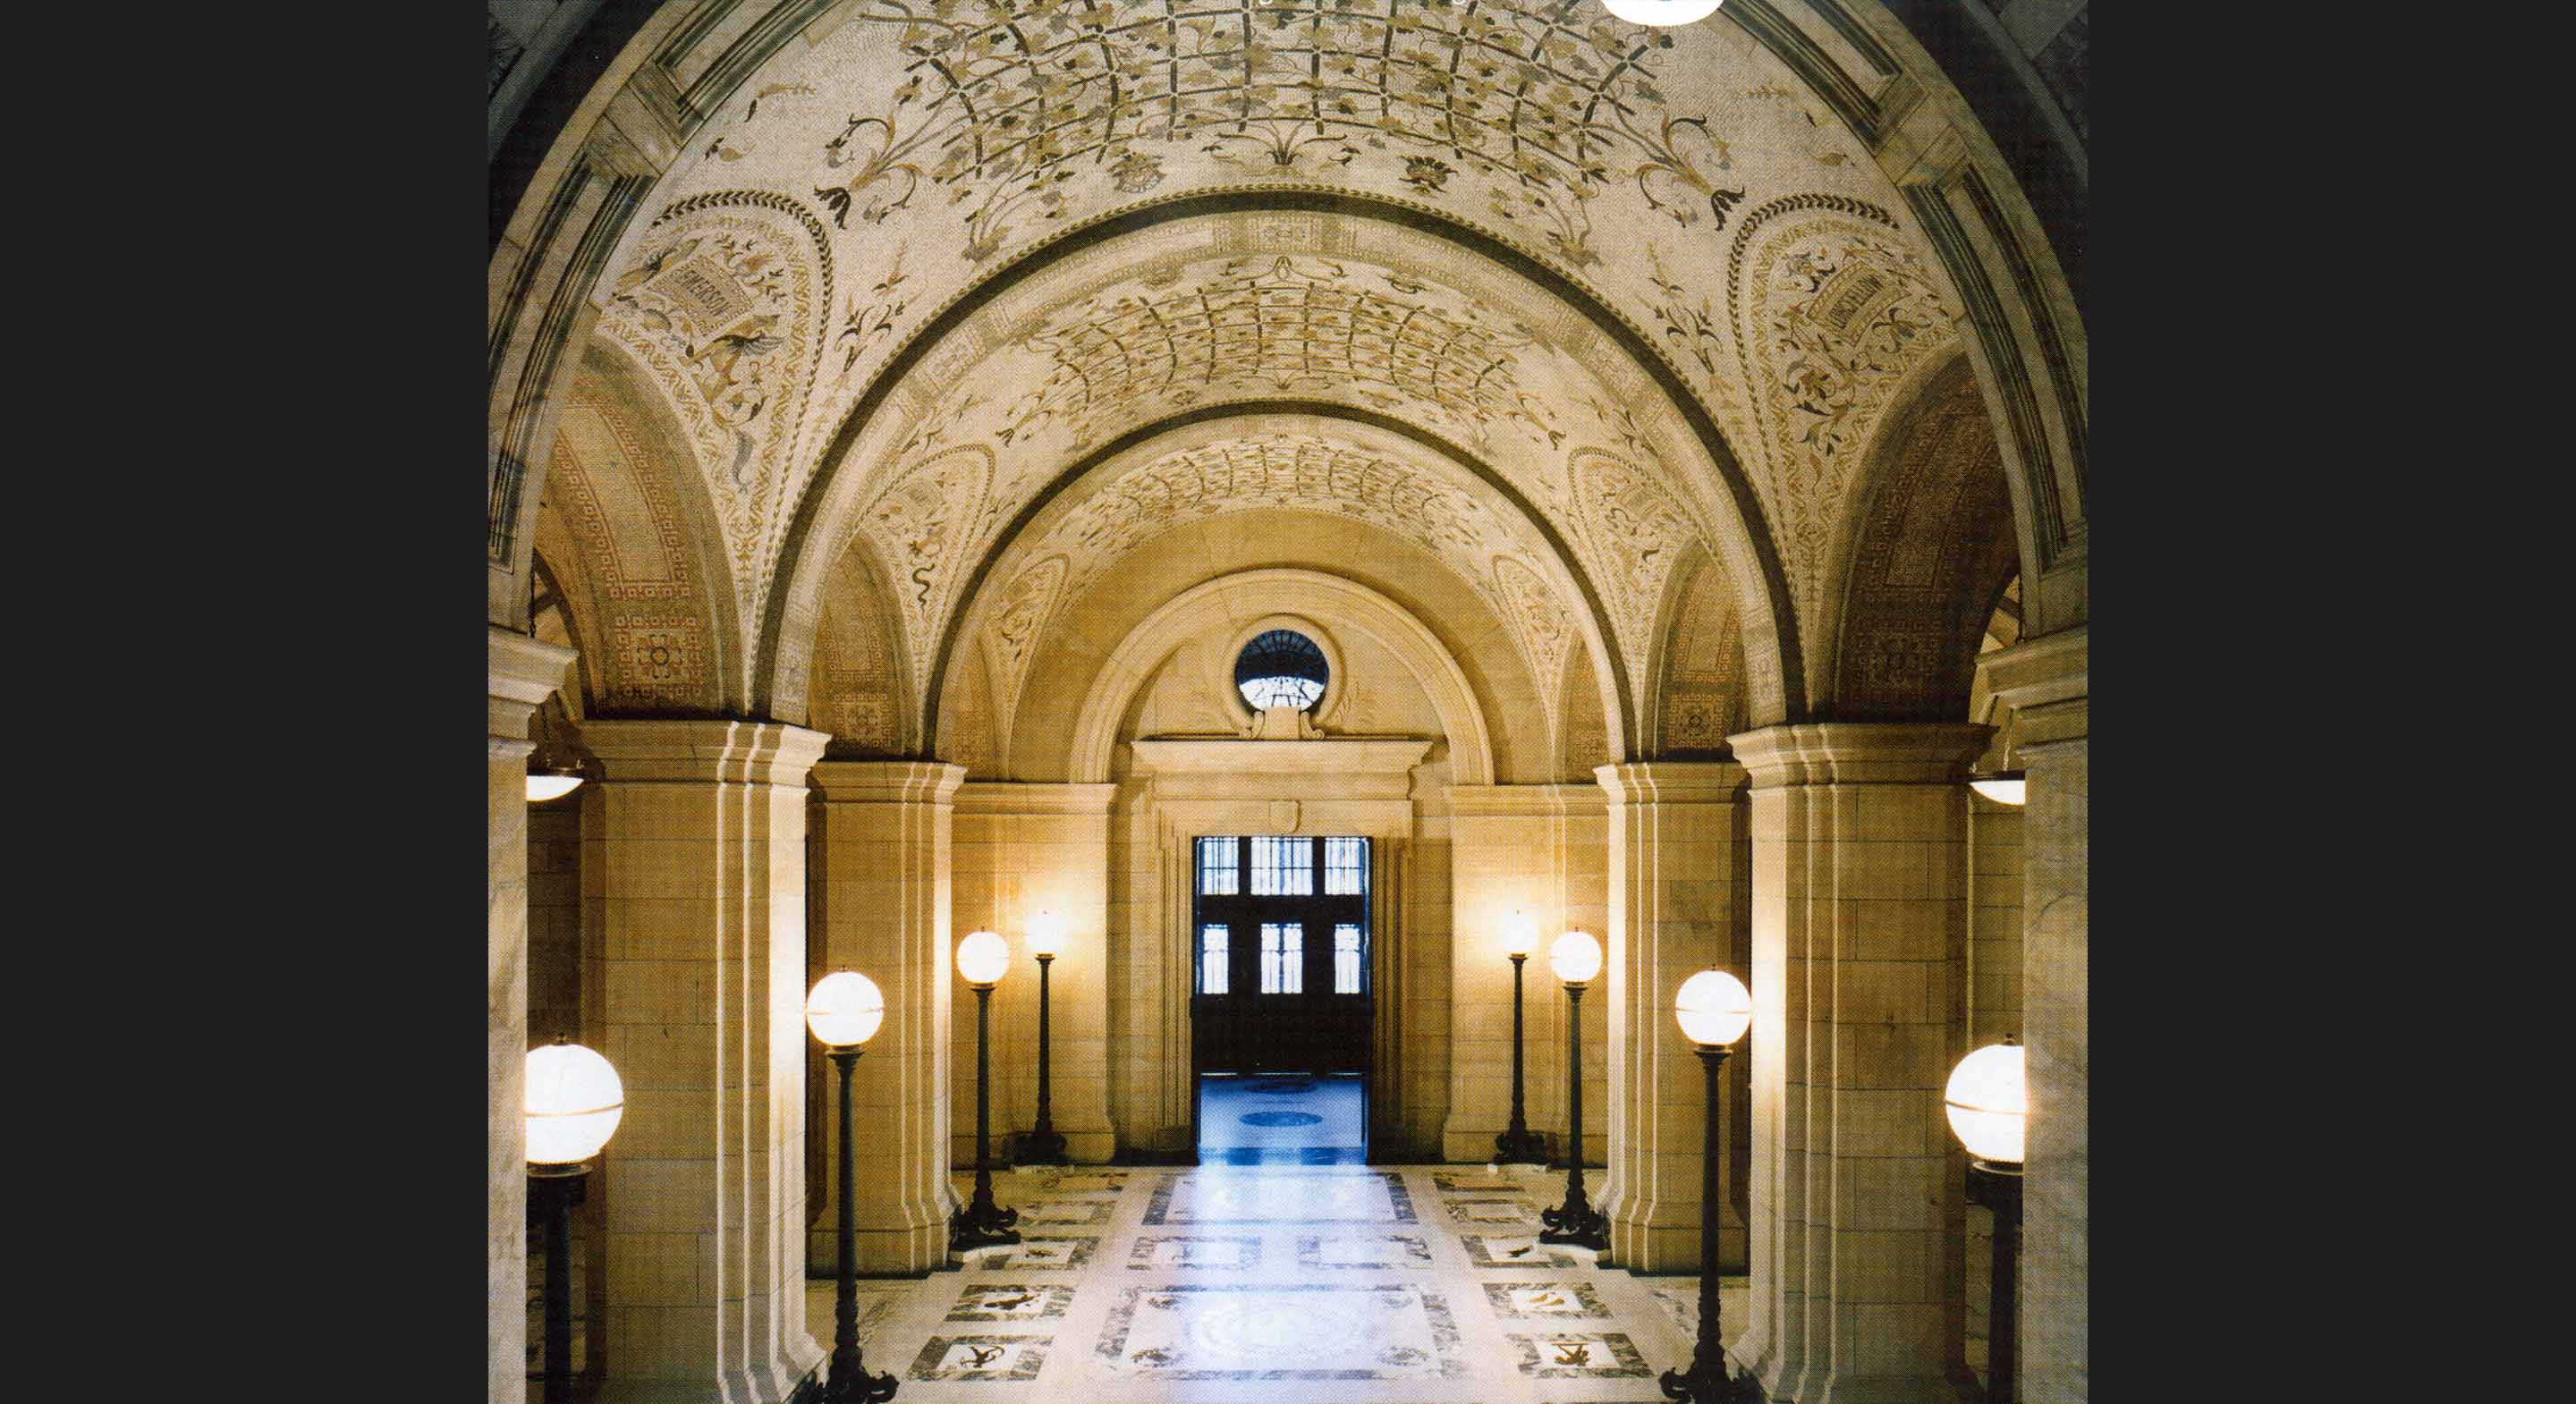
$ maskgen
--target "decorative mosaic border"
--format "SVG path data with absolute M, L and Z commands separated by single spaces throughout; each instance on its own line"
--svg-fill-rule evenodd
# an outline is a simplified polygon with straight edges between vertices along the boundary
M 1479 1173 L 1463 1173 L 1451 1171 L 1434 1171 L 1430 1176 L 1433 1186 L 1443 1195 L 1529 1195 L 1530 1184 L 1519 1178 L 1499 1172 Z
M 1489 1304 L 1497 1316 L 1525 1320 L 1546 1320 L 1564 1318 L 1607 1319 L 1612 1313 L 1599 1299 L 1591 1284 L 1577 1281 L 1536 1281 L 1485 1282 L 1481 1285 Z M 1549 1291 L 1562 1294 L 1573 1303 L 1569 1310 L 1523 1310 L 1512 1302 L 1514 1292 Z
M 1535 1234 L 1510 1238 L 1460 1233 L 1459 1238 L 1472 1265 L 1483 1268 L 1571 1268 L 1592 1266 L 1591 1261 L 1538 1243 Z M 1492 1245 L 1523 1240 L 1530 1245 L 1516 1256 L 1497 1253 Z
M 1095 1226 L 1106 1224 L 1116 1208 L 1115 1199 L 1037 1199 L 1021 1203 L 1019 1223 L 1023 1225 L 1037 1224 Z
M 1099 1237 L 1086 1235 L 1031 1235 L 1024 1236 L 1019 1244 L 969 1251 L 965 1256 L 968 1266 L 979 1271 L 1005 1270 L 1024 1271 L 1076 1271 L 1090 1264 L 1101 1241 Z M 1038 1246 L 1049 1244 L 1071 1245 L 1061 1259 L 1036 1258 L 1030 1255 Z
M 1542 1378 L 1647 1378 L 1654 1374 L 1626 1334 L 1614 1332 L 1553 1332 L 1542 1335 L 1504 1333 L 1519 1353 L 1518 1368 L 1524 1374 Z M 1609 1365 L 1590 1364 L 1591 1347 L 1606 1347 L 1617 1363 Z
M 1464 1226 L 1503 1225 L 1536 1229 L 1542 1225 L 1536 1201 L 1524 1198 L 1514 1199 L 1490 1197 L 1474 1198 L 1442 1199 L 1442 1204 L 1453 1224 Z M 1514 1215 L 1508 1219 L 1477 1214 L 1471 1211 L 1499 1208 L 1511 1209 Z
M 1148 1235 L 1137 1238 L 1132 1245 L 1127 1266 L 1132 1270 L 1248 1270 L 1259 1266 L 1262 1253 L 1262 1238 L 1254 1236 Z M 1219 1261 L 1212 1258 L 1200 1258 L 1186 1245 L 1220 1245 L 1235 1245 L 1238 1250 L 1234 1261 Z M 1184 1261 L 1170 1263 L 1157 1261 L 1153 1249 L 1164 1244 L 1184 1244 Z
M 985 1335 L 931 1336 L 905 1375 L 915 1381 L 1023 1381 L 1035 1378 L 1043 1367 L 1047 1348 L 1052 1344 L 1053 1336 Z M 962 1345 L 973 1347 L 996 1347 L 1005 1350 L 1014 1345 L 1023 1345 L 1009 1373 L 968 1368 L 940 1369 L 940 1363 L 952 1347 Z
M 1028 1172 L 1033 1188 L 1049 1196 L 1081 1196 L 1104 1195 L 1114 1197 L 1123 1193 L 1129 1182 L 1129 1173 L 1122 1170 L 1075 1169 Z
M 1418 1372 L 1394 1373 L 1385 1369 L 1186 1369 L 1138 1371 L 1125 1364 L 1125 1346 L 1138 1307 L 1149 1295 L 1236 1292 L 1260 1292 L 1283 1295 L 1305 1293 L 1411 1293 L 1420 1303 L 1430 1326 L 1439 1376 L 1460 1379 L 1470 1372 L 1461 1350 L 1461 1337 L 1443 1294 L 1400 1282 L 1375 1285 L 1216 1283 L 1170 1284 L 1127 1288 L 1108 1318 L 1096 1350 L 1112 1370 L 1159 1379 L 1225 1381 L 1304 1380 L 1397 1380 L 1419 1378 Z
M 1366 1224 L 1387 1223 L 1412 1224 L 1420 1222 L 1400 1173 L 1391 1171 L 1366 1172 L 1366 1176 L 1381 1180 L 1389 1196 L 1393 1218 L 1331 1218 L 1310 1216 L 1259 1218 L 1203 1219 L 1194 1217 L 1177 1222 L 1182 1225 L 1255 1224 Z M 1181 1181 L 1196 1172 L 1166 1173 L 1153 1188 L 1142 1222 L 1144 1226 L 1170 1226 L 1168 1216 L 1171 1202 Z M 1329 1173 L 1309 1176 L 1272 1174 L 1263 1178 L 1364 1178 L 1360 1176 Z
M 1064 1317 L 1072 1301 L 1074 1287 L 1061 1284 L 1030 1284 L 1007 1282 L 977 1282 L 966 1285 L 943 1319 L 950 1322 L 985 1321 L 1014 1321 Z M 1036 1302 L 1035 1311 L 1017 1309 Z M 1019 1293 L 1017 1300 L 995 1300 L 1009 1297 Z
M 1363 1270 L 1381 1270 L 1428 1266 L 1434 1261 L 1431 1249 L 1424 1239 L 1412 1235 L 1389 1234 L 1385 1235 L 1335 1235 L 1335 1241 L 1359 1241 L 1402 1245 L 1401 1262 L 1321 1262 L 1323 1235 L 1299 1236 L 1297 1240 L 1297 1259 L 1299 1267 L 1326 1270 L 1346 1269 Z

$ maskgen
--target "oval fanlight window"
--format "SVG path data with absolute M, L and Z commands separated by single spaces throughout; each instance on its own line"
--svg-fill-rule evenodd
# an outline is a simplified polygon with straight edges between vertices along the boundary
M 1312 708 L 1323 694 L 1330 672 L 1322 650 L 1308 637 L 1290 629 L 1266 630 L 1249 642 L 1237 659 L 1234 671 L 1235 682 L 1248 703 L 1256 710 L 1285 706 L 1302 711 Z

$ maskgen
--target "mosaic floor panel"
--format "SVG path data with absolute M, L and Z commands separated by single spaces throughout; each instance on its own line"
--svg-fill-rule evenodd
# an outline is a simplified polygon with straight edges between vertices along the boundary
M 1518 1217 L 1562 1198 L 1563 1173 L 1530 1168 L 1261 1165 L 1174 1169 L 1078 1167 L 995 1172 L 994 1197 L 1042 1226 L 1023 1243 L 974 1251 L 921 1282 L 864 1281 L 862 1338 L 869 1368 L 898 1374 L 905 1404 L 989 1399 L 1045 1404 L 1645 1404 L 1662 1399 L 1655 1377 L 1689 1361 L 1696 1281 L 1600 1269 L 1589 1250 L 1539 1243 Z M 808 1321 L 819 1345 L 831 1341 L 833 1285 L 808 1282 Z M 1740 1330 L 1741 1285 L 1733 1282 L 1724 1307 Z

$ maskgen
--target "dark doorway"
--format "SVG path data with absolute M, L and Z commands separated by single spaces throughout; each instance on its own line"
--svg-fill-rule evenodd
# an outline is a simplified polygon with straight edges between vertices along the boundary
M 1360 837 L 1220 836 L 1198 838 L 1194 854 L 1192 1045 L 1202 1158 L 1305 1161 L 1364 1160 L 1371 1045 L 1369 842 Z

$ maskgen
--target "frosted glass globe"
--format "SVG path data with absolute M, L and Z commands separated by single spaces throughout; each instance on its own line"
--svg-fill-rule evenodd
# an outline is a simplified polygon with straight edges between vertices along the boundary
M 995 984 L 1007 971 L 1011 959 L 1007 942 L 997 934 L 989 931 L 976 931 L 961 940 L 956 951 L 957 970 L 970 984 L 988 986 Z
M 2021 772 L 2008 772 L 1997 775 L 1970 779 L 1970 786 L 1975 792 L 1993 802 L 2016 806 L 2024 805 L 2026 798 L 2026 781 Z
M 1735 1044 L 1747 1030 L 1753 1012 L 1749 992 L 1738 978 L 1725 971 L 1712 969 L 1698 972 L 1685 981 L 1677 993 L 1675 1015 L 1687 1039 L 1706 1048 Z
M 603 1147 L 622 1119 L 622 1083 L 612 1065 L 601 1054 L 577 1044 L 559 1043 L 529 1050 L 526 1063 L 524 1105 L 528 1162 L 539 1164 L 569 1164 L 587 1160 Z
M 1523 910 L 1515 910 L 1504 924 L 1506 955 L 1527 956 L 1533 952 L 1538 942 L 1538 929 L 1536 921 Z
M 1060 952 L 1065 937 L 1067 923 L 1061 915 L 1050 909 L 1042 909 L 1028 920 L 1027 943 L 1033 956 L 1053 957 Z
M 1946 1112 L 1953 1132 L 1973 1156 L 1989 1161 L 2019 1164 L 2024 1158 L 2028 1104 L 2024 1070 L 2024 1049 L 2016 1044 L 2002 1043 L 1977 1049 L 1962 1059 L 1949 1078 L 1945 1090 Z
M 849 969 L 826 975 L 811 991 L 806 1010 L 809 1026 L 815 1037 L 829 1047 L 843 1048 L 866 1043 L 881 1026 L 886 1006 L 880 989 L 871 978 Z
M 530 773 L 524 782 L 527 803 L 540 803 L 552 800 L 570 792 L 581 784 L 583 777 L 577 773 Z
M 1691 23 L 1706 17 L 1720 7 L 1722 0 L 1604 0 L 1605 8 L 1614 15 L 1631 23 L 1660 27 Z
M 1553 968 L 1559 979 L 1570 985 L 1586 984 L 1599 973 L 1602 962 L 1602 953 L 1598 941 L 1591 934 L 1578 930 L 1569 930 L 1552 944 L 1550 957 Z

